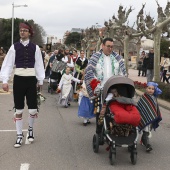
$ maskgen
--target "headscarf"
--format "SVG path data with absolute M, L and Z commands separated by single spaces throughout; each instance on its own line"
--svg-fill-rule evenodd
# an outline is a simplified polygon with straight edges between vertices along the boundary
M 155 97 L 159 97 L 157 96 L 159 95 L 163 92 L 158 88 L 158 84 L 154 82 L 149 82 L 148 81 L 147 86 L 154 86 L 154 90 L 155 88 L 153 96 L 154 95 Z
M 20 29 L 23 28 L 28 29 L 32 38 L 33 34 L 33 29 L 31 25 L 29 23 L 25 22 L 26 23 L 20 23 L 19 27 Z

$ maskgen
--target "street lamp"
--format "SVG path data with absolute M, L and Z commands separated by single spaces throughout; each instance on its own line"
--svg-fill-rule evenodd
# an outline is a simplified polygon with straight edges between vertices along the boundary
M 14 5 L 14 2 L 12 5 L 12 33 L 11 42 L 11 46 L 13 44 L 14 30 L 14 7 L 28 7 L 28 5 L 24 4 L 26 5 Z

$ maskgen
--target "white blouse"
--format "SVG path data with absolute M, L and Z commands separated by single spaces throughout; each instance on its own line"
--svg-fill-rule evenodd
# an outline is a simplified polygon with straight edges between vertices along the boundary
M 39 47 L 36 44 L 35 59 L 35 63 L 34 68 L 15 68 L 15 57 L 15 52 L 14 45 L 12 45 L 9 50 L 5 58 L 1 69 L 0 75 L 0 79 L 3 83 L 8 83 L 9 78 L 14 68 L 16 69 L 14 71 L 14 75 L 23 76 L 36 76 L 37 80 L 39 81 L 39 85 L 41 85 L 43 84 L 43 80 L 45 77 L 44 65 L 43 64 L 42 55 Z M 29 40 L 25 41 L 20 41 L 24 46 L 28 45 L 29 41 Z

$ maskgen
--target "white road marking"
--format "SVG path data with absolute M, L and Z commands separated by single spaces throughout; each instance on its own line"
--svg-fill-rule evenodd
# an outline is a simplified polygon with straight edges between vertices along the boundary
M 29 170 L 29 168 L 30 164 L 26 163 L 22 164 L 21 163 L 20 170 Z
M 15 131 L 16 133 L 16 130 L 0 130 L 0 132 L 14 132 Z M 28 129 L 24 129 L 21 131 L 28 131 Z

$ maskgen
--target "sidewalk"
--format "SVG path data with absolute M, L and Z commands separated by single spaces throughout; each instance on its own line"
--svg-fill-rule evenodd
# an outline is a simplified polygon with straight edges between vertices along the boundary
M 134 81 L 138 81 L 144 83 L 146 83 L 147 82 L 146 77 L 138 76 L 138 70 L 133 69 L 129 69 L 129 74 L 128 78 L 132 79 Z M 160 106 L 166 109 L 170 110 L 170 103 L 164 100 L 160 99 L 158 99 L 158 102 Z M 144 93 L 136 89 L 136 93 L 140 96 Z

